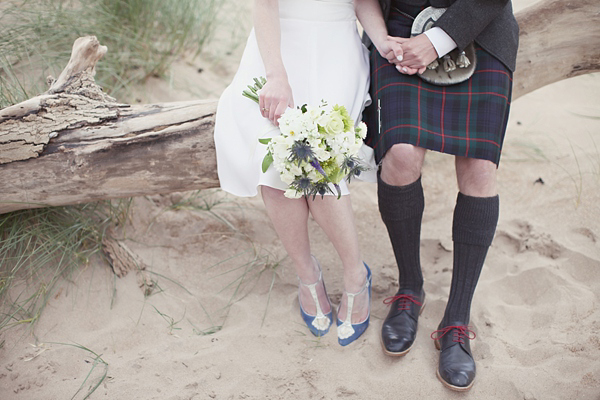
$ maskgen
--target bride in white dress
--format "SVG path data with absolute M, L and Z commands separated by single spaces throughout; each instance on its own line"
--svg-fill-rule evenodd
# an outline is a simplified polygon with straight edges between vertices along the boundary
M 333 320 L 332 307 L 326 292 L 319 263 L 311 254 L 307 225 L 309 213 L 325 232 L 340 257 L 344 272 L 344 292 L 337 314 L 338 340 L 341 345 L 346 345 L 357 339 L 369 324 L 371 275 L 369 268 L 362 260 L 347 186 L 343 182 L 341 199 L 328 195 L 323 197 L 290 199 L 282 195 L 287 188 L 272 165 L 264 174 L 260 166 L 266 153 L 266 146 L 259 143 L 258 139 L 278 135 L 277 121 L 287 108 L 308 104 L 317 106 L 323 100 L 344 106 L 357 123 L 369 98 L 369 67 L 368 52 L 361 42 L 356 23 L 356 16 L 382 55 L 389 54 L 396 44 L 388 39 L 378 0 L 254 0 L 254 28 L 250 35 L 238 70 L 231 84 L 222 94 L 217 111 L 215 133 L 219 177 L 222 189 L 237 196 L 255 196 L 259 187 L 268 214 L 283 245 L 293 263 L 299 279 L 299 299 L 301 315 L 312 333 L 318 336 L 326 334 Z M 262 76 L 268 79 L 260 93 L 260 105 L 242 96 L 242 92 L 253 79 Z M 369 163 L 369 148 L 363 146 L 362 157 Z

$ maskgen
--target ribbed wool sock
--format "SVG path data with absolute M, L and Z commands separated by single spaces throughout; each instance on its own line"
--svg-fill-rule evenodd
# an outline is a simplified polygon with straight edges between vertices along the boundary
M 393 186 L 384 182 L 378 173 L 378 203 L 382 219 L 387 228 L 399 270 L 399 289 L 410 289 L 419 293 L 423 285 L 423 279 L 420 261 L 420 236 L 422 219 L 424 207 L 424 196 L 420 177 L 417 181 L 405 186 Z
M 492 242 L 495 233 L 499 215 L 499 197 L 471 197 L 459 192 L 454 213 L 453 227 L 454 257 L 453 272 L 449 298 L 442 325 L 455 321 L 459 321 L 468 324 L 470 317 L 470 307 L 475 290 L 487 253 L 488 249 Z

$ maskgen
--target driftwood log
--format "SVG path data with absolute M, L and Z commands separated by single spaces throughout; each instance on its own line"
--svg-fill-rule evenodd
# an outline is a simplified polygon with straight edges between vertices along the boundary
M 214 146 L 212 138 L 216 101 L 198 101 L 144 105 L 120 104 L 102 92 L 93 79 L 96 62 L 106 53 L 106 47 L 100 45 L 94 36 L 76 40 L 69 64 L 46 93 L 16 105 L 0 110 L 0 213 L 29 208 L 72 204 L 108 199 L 218 187 Z M 517 71 L 514 78 L 514 99 L 545 85 L 567 78 L 600 70 L 600 14 L 596 0 L 544 0 L 516 14 L 521 29 Z

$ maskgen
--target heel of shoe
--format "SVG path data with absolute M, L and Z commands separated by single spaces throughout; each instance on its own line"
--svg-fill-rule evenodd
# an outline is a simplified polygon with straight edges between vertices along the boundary
M 364 287 L 357 293 L 347 293 L 348 301 L 346 320 L 345 321 L 339 320 L 339 312 L 338 315 L 337 321 L 338 333 L 338 342 L 341 346 L 345 346 L 353 342 L 361 336 L 365 332 L 368 327 L 370 319 L 371 288 L 372 284 L 372 276 L 371 271 L 366 263 L 364 263 L 365 267 L 367 270 L 367 276 Z M 351 324 L 354 298 L 366 290 L 368 290 L 369 311 L 366 319 L 362 322 L 355 324 Z

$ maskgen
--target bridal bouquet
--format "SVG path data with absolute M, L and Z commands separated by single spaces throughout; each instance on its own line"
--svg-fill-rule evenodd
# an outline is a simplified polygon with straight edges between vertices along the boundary
M 355 126 L 345 107 L 336 105 L 331 107 L 323 101 L 318 107 L 306 105 L 293 109 L 287 109 L 278 121 L 281 135 L 271 138 L 259 139 L 260 143 L 267 145 L 267 153 L 263 160 L 262 167 L 264 173 L 271 164 L 278 171 L 283 182 L 290 187 L 284 192 L 287 198 L 297 198 L 308 196 L 324 195 L 328 192 L 336 194 L 331 188 L 330 184 L 334 187 L 339 198 L 341 194 L 339 184 L 345 177 L 349 182 L 352 177 L 357 176 L 365 169 L 361 164 L 357 156 L 366 135 L 366 125 L 362 122 Z M 263 78 L 253 80 L 256 83 L 244 91 L 243 95 L 259 103 L 257 92 L 267 81 Z

